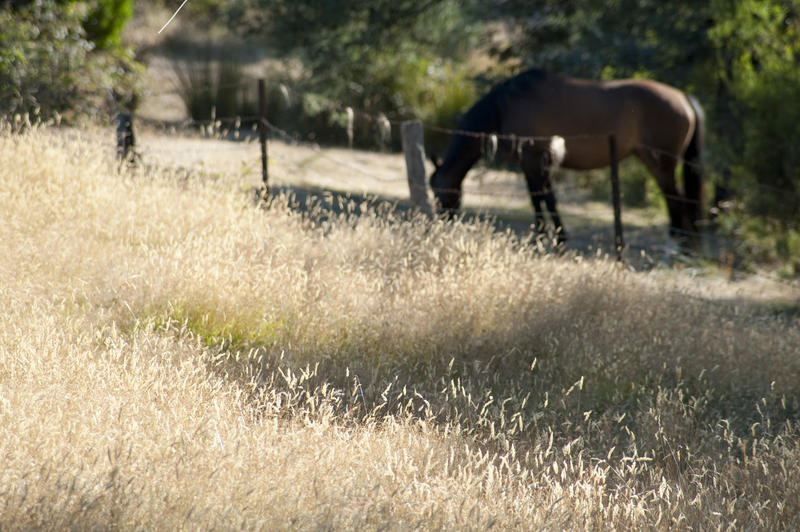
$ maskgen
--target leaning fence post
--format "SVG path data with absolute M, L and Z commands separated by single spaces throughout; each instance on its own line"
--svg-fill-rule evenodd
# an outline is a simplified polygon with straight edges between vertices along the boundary
M 424 140 L 422 123 L 418 120 L 404 121 L 401 129 L 403 149 L 405 156 L 411 203 L 413 207 L 430 216 L 433 212 L 428 196 L 425 171 L 425 159 Z
M 133 128 L 133 117 L 132 113 L 119 113 L 116 118 L 117 122 L 117 155 L 120 160 L 125 161 L 132 161 L 134 153 L 135 139 Z
M 621 216 L 621 203 L 617 155 L 616 142 L 616 138 L 613 134 L 609 136 L 609 152 L 613 210 L 614 208 L 615 248 L 617 260 L 621 262 L 624 259 L 622 255 L 624 246 Z
M 265 80 L 262 78 L 258 80 L 258 93 L 259 111 L 258 126 L 261 151 L 261 164 L 263 187 L 263 198 L 266 199 L 269 193 L 268 182 L 268 155 L 267 132 L 266 99 Z

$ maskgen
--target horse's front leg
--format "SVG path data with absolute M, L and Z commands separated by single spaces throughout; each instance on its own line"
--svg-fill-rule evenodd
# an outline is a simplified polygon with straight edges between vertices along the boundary
M 544 200 L 555 229 L 557 242 L 560 244 L 564 244 L 568 239 L 568 235 L 566 230 L 563 225 L 556 207 L 556 199 L 549 180 L 549 178 L 546 183 L 546 190 L 544 196 Z
M 530 180 L 528 180 L 528 184 L 531 200 L 534 210 L 534 229 L 536 236 L 546 234 L 546 224 L 545 211 L 543 207 L 544 195 L 544 190 L 538 186 L 531 186 Z
M 522 164 L 535 214 L 535 226 L 537 234 L 544 234 L 546 227 L 543 203 L 555 228 L 557 243 L 562 244 L 569 238 L 557 211 L 557 202 L 547 173 L 540 161 L 531 158 L 523 157 Z

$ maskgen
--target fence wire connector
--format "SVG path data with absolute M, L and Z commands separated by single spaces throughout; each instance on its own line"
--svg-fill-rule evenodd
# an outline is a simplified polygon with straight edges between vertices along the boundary
M 376 123 L 378 136 L 379 145 L 381 150 L 386 150 L 391 140 L 391 123 L 384 113 L 379 113 L 376 119 Z
M 509 141 L 509 150 L 510 154 L 514 155 L 518 155 L 518 149 L 517 144 L 518 144 L 516 135 L 512 134 L 511 133 L 508 137 Z
M 533 145 L 533 138 L 522 138 L 516 139 L 515 137 L 516 143 L 516 151 L 517 157 L 521 162 L 524 149 L 528 145 Z
M 279 85 L 279 90 L 283 99 L 284 106 L 288 109 L 291 105 L 291 98 L 289 88 L 285 84 L 281 83 Z
M 486 137 L 486 156 L 487 160 L 491 162 L 495 159 L 497 153 L 498 145 L 498 139 L 497 134 L 493 133 Z

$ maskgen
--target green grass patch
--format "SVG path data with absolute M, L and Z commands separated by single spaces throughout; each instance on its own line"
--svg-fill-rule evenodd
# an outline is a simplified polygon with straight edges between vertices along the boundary
M 169 328 L 173 324 L 179 324 L 208 347 L 224 348 L 233 351 L 249 349 L 258 346 L 268 347 L 279 343 L 290 335 L 291 329 L 289 318 L 285 316 L 278 316 L 274 318 L 244 314 L 231 316 L 211 307 L 191 306 L 185 303 L 171 303 L 168 310 L 154 316 L 153 321 L 156 328 Z

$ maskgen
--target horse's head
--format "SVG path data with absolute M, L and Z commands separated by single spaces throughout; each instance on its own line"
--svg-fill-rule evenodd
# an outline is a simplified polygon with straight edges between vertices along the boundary
M 460 207 L 461 199 L 461 182 L 463 178 L 459 178 L 457 174 L 448 170 L 449 166 L 444 165 L 441 160 L 431 155 L 431 160 L 435 168 L 433 173 L 430 178 L 430 185 L 433 191 L 435 197 L 437 213 L 445 215 L 449 217 L 453 216 Z

